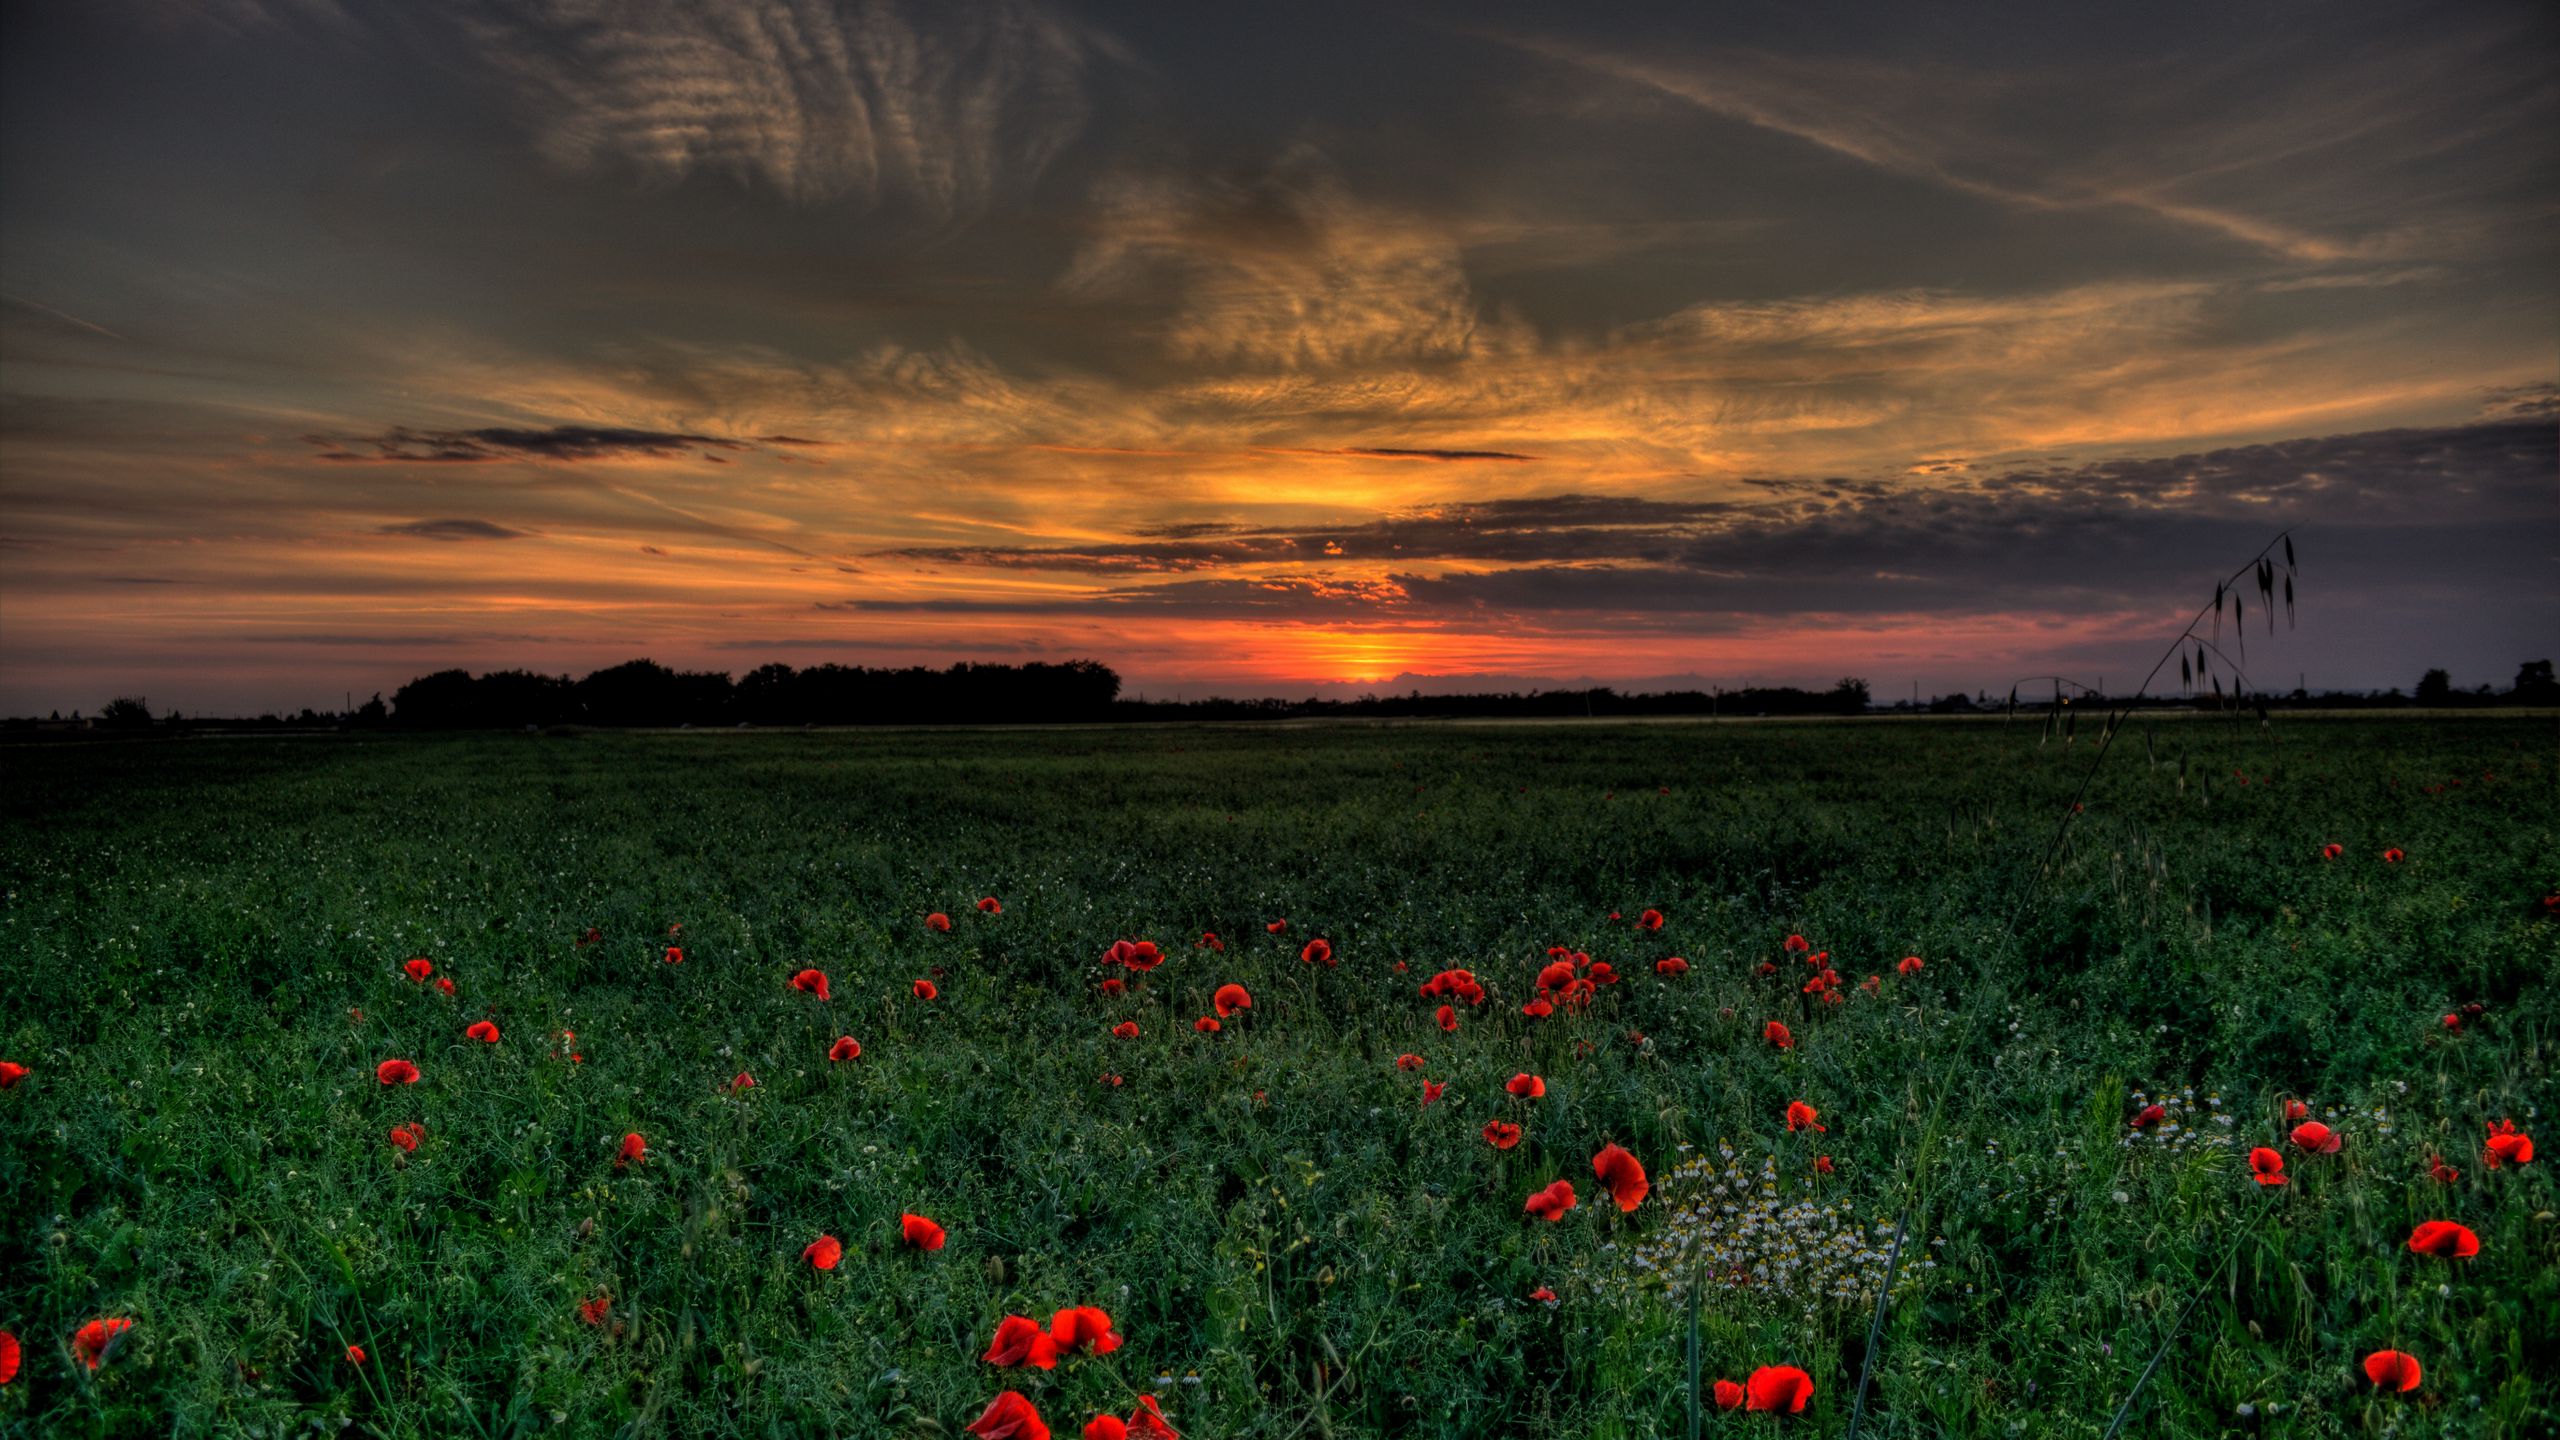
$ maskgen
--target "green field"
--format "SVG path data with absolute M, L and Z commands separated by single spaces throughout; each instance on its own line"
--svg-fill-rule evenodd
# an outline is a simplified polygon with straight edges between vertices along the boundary
M 1702 1382 L 1799 1365 L 1815 1387 L 1801 1416 L 1704 1409 L 1704 1435 L 1842 1435 L 1868 1358 L 1867 1436 L 2096 1437 L 2198 1293 L 2125 1436 L 2552 1436 L 2560 1424 L 2560 1224 L 2551 1161 L 2487 1166 L 2491 1122 L 2550 1132 L 2560 923 L 2536 912 L 2560 880 L 2560 774 L 2551 718 L 2301 718 L 2137 724 L 2099 772 L 2049 881 L 2035 872 L 2092 754 L 2021 720 L 219 740 L 11 748 L 0 847 L 0 1056 L 30 1072 L 0 1097 L 0 1324 L 23 1340 L 24 1368 L 0 1393 L 0 1434 L 958 1436 L 1000 1390 L 1020 1390 L 1062 1437 L 1148 1393 L 1189 1437 L 1686 1435 L 1692 1279 Z M 981 1360 L 1001 1318 L 1104 1307 L 1126 1344 L 1038 1371 Z M 1522 1014 L 1554 945 L 1615 967 L 1584 1009 Z M 1866 1343 L 1885 1225 L 1909 1205 L 1908 1241 L 1874 1354 Z M 1622 1214 L 1592 1170 L 1611 1141 L 1651 1170 L 1652 1195 Z M 1422 982 L 1468 967 L 1490 994 L 1444 1034 Z M 2438 1218 L 2477 1232 L 2473 1259 L 2411 1254 L 2411 1227 Z M 2421 1360 L 2418 1389 L 2379 1395 L 2360 1362 L 2386 1346 Z M 2335 1155 L 2287 1143 L 2289 1097 L 2344 1136 Z M 92 1372 L 69 1339 L 96 1318 L 134 1322 Z M 1154 939 L 1170 958 L 1142 975 L 1098 963 L 1118 939 Z M 1842 975 L 1841 1004 L 1806 993 L 1797 932 Z M 1527 1196 L 1565 1178 L 1581 1202 L 1553 1223 L 1523 1214 Z M 1254 997 L 1217 1035 L 1193 1029 L 1225 981 Z M 907 1212 L 947 1227 L 940 1252 L 900 1242 Z M 2291 1184 L 2253 1183 L 2252 1145 L 2278 1148 Z M 845 1245 L 832 1272 L 801 1259 L 821 1233 Z M 386 1058 L 414 1060 L 418 1084 L 376 1083 Z M 830 1000 L 788 984 L 803 967 L 828 974 Z M 1829 1129 L 1788 1132 L 1795 1099 Z

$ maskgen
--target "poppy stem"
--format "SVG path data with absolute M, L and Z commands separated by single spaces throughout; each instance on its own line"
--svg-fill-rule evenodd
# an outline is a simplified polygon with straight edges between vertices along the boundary
M 1899 1254 L 1907 1235 L 1909 1210 L 1907 1204 L 1897 1218 L 1894 1245 L 1889 1253 L 1887 1269 L 1874 1309 L 1863 1354 L 1851 1420 L 1846 1433 L 1847 1440 L 1854 1440 L 1860 1430 L 1875 1357 L 1880 1343 L 1881 1328 L 1898 1265 Z
M 2209 1272 L 2149 1360 L 2100 1440 L 2114 1440 L 2125 1424 L 2142 1392 L 2175 1341 L 2195 1308 L 2212 1288 L 2216 1278 L 2254 1231 L 2259 1221 L 2275 1207 L 2272 1198 L 2261 1207 L 2259 1214 L 2251 1219 Z
M 1686 1366 L 1687 1440 L 1699 1440 L 1702 1424 L 1700 1387 L 1701 1379 L 1700 1302 L 1698 1277 L 1693 1271 L 1688 1288 L 1687 1305 Z

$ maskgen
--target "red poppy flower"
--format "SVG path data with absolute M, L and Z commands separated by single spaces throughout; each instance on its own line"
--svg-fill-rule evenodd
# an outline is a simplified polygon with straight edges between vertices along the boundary
M 1568 959 L 1551 963 L 1541 969 L 1534 982 L 1539 990 L 1559 989 L 1576 978 L 1576 967 Z
M 1279 934 L 1284 932 L 1288 924 L 1287 919 L 1279 919 L 1267 923 L 1265 927 L 1267 932 L 1271 934 Z
M 390 1143 L 405 1152 L 414 1152 L 420 1141 L 423 1131 L 412 1131 L 407 1125 L 393 1127 L 389 1132 Z
M 1811 949 L 1810 943 L 1800 934 L 1790 934 L 1785 940 L 1783 948 L 1789 953 L 1805 953 Z
M 1443 1003 L 1435 1012 L 1435 1020 L 1444 1032 L 1455 1033 L 1458 1028 L 1457 1016 L 1452 1006 Z
M 2416 1357 L 2396 1350 L 2377 1350 L 2364 1358 L 2363 1371 L 2375 1386 L 2405 1392 L 2417 1389 L 2422 1381 L 2422 1367 Z
M 618 1169 L 630 1164 L 646 1162 L 647 1143 L 642 1135 L 636 1132 L 626 1133 L 621 1142 L 615 1164 Z
M 1007 1390 L 996 1396 L 978 1418 L 964 1428 L 981 1440 L 1049 1440 L 1051 1432 L 1030 1402 L 1018 1392 Z
M 1495 1149 L 1506 1150 L 1516 1147 L 1522 1136 L 1522 1128 L 1517 1124 L 1493 1119 L 1485 1125 L 1482 1132 L 1484 1139 Z
M 2166 1114 L 2164 1106 L 2155 1103 L 2143 1106 L 2134 1114 L 2129 1123 L 2132 1128 L 2148 1129 L 2157 1125 L 2164 1119 Z
M 1116 965 L 1141 972 L 1148 972 L 1160 966 L 1165 958 L 1154 942 L 1146 940 L 1131 941 L 1126 939 L 1115 942 L 1105 953 L 1101 962 L 1106 965 Z
M 981 913 L 994 914 L 1001 914 L 1003 909 L 1000 901 L 996 897 L 988 896 L 982 898 L 976 902 L 976 907 Z
M 1416 1054 L 1406 1053 L 1398 1056 L 1395 1063 L 1398 1069 L 1409 1071 L 1417 1071 L 1423 1069 L 1426 1063 L 1422 1057 Z
M 2323 846 L 2320 854 L 2322 859 L 2334 861 L 2343 855 L 2343 845 L 2333 842 Z
M 831 999 L 829 980 L 823 972 L 813 968 L 808 968 L 796 973 L 789 982 L 792 988 L 811 994 L 823 1001 Z
M 1795 1366 L 1773 1366 L 1756 1369 L 1746 1383 L 1747 1408 L 1752 1411 L 1801 1413 L 1814 1392 L 1813 1382 L 1806 1372 Z
M 1818 1113 L 1815 1108 L 1804 1101 L 1789 1101 L 1785 1111 L 1785 1118 L 1788 1130 L 1792 1133 L 1808 1127 L 1818 1132 L 1827 1132 L 1827 1127 L 1817 1123 Z
M 1222 941 L 1214 932 L 1203 932 L 1201 938 L 1195 942 L 1195 949 L 1207 949 L 1222 953 L 1225 948 Z M 1100 1417 L 1106 1419 L 1111 1419 L 1114 1417 Z M 1113 1423 L 1118 1423 L 1114 1418 Z
M 1221 1017 L 1228 1017 L 1238 1010 L 1252 1009 L 1253 1001 L 1248 991 L 1240 984 L 1230 983 L 1220 986 L 1213 994 L 1213 1007 Z
M 1747 1394 L 1744 1385 L 1727 1379 L 1719 1379 L 1714 1382 L 1713 1391 L 1715 1402 L 1719 1409 L 1729 1410 L 1742 1408 L 1746 1404 Z
M 1300 957 L 1301 963 L 1321 963 L 1331 967 L 1337 965 L 1330 942 L 1321 936 L 1309 941 L 1302 949 Z
M 1000 1323 L 988 1349 L 982 1359 L 1001 1368 L 1027 1364 L 1046 1370 L 1055 1368 L 1057 1361 L 1057 1345 L 1034 1320 L 1020 1316 L 1007 1316 Z
M 602 942 L 603 937 L 599 928 L 595 927 L 588 927 L 582 936 L 576 943 L 576 948 L 585 948 Z
M 1636 922 L 1636 928 L 1647 931 L 1658 931 L 1663 927 L 1664 917 L 1661 912 L 1655 909 L 1647 908 L 1641 912 Z
M 2298 1099 L 2288 1098 L 2282 1102 L 2282 1110 L 2283 1118 L 2288 1121 L 2298 1121 L 2308 1118 L 2309 1108 L 2306 1103 Z
M 1535 1099 L 1543 1097 L 1546 1091 L 1543 1079 L 1535 1075 L 1524 1073 L 1518 1073 L 1505 1084 L 1506 1091 L 1516 1098 Z
M 0 1061 L 0 1089 L 12 1088 L 31 1072 L 28 1068 L 15 1062 Z
M 416 983 L 423 983 L 433 974 L 434 966 L 431 960 L 425 957 L 415 957 L 404 962 L 403 969 L 409 979 Z
M 1792 1048 L 1794 1043 L 1792 1035 L 1787 1026 L 1781 1022 L 1773 1020 L 1765 1024 L 1763 1030 L 1764 1039 L 1777 1048 L 1785 1049 Z
M 947 914 L 938 911 L 927 914 L 926 921 L 928 928 L 940 933 L 948 933 L 951 929 L 951 922 Z
M 2288 1177 L 2283 1174 L 2284 1160 L 2280 1153 L 2269 1147 L 2253 1147 L 2249 1153 L 2248 1162 L 2258 1183 L 2263 1186 L 2275 1186 L 2289 1183 Z
M 1217 1033 L 1223 1028 L 1221 1023 L 1215 1016 L 1203 1016 L 1194 1021 L 1194 1028 L 1196 1032 L 1205 1033 Z
M 1617 979 L 1613 966 L 1606 962 L 1595 962 L 1590 967 L 1586 980 L 1588 986 L 1615 984 Z
M 1765 977 L 1775 975 L 1778 971 L 1778 966 L 1773 962 L 1764 961 L 1757 967 L 1756 974 Z
M 391 1059 L 381 1062 L 376 1068 L 378 1082 L 386 1086 L 417 1083 L 420 1072 L 413 1063 L 405 1059 Z
M 1549 1287 L 1542 1285 L 1531 1292 L 1528 1298 L 1534 1301 L 1546 1304 L 1552 1307 L 1558 1302 L 1554 1291 Z
M 1141 1395 L 1138 1408 L 1132 1411 L 1128 1420 L 1128 1434 L 1135 1440 L 1180 1440 L 1179 1433 L 1166 1421 L 1154 1396 Z
M 1551 1223 L 1559 1222 L 1564 1213 L 1577 1205 L 1578 1199 L 1569 1181 L 1559 1179 L 1527 1198 L 1524 1207 L 1525 1214 L 1546 1219 Z
M 440 992 L 447 996 L 452 996 L 456 990 L 455 982 L 449 977 L 439 977 L 435 983 Z
M 666 946 L 664 952 L 663 963 L 671 965 L 681 964 L 685 957 L 681 947 L 673 946 Z
M 1125 981 L 1118 977 L 1109 977 L 1100 982 L 1098 988 L 1102 994 L 1113 996 L 1117 996 L 1125 993 L 1126 987 Z
M 843 1036 L 833 1043 L 828 1052 L 829 1061 L 839 1062 L 856 1059 L 862 1054 L 862 1048 L 857 1040 L 850 1036 Z
M 1126 1440 L 1128 1432 L 1126 1425 L 1118 1416 L 1104 1414 L 1096 1416 L 1088 1422 L 1081 1432 L 1083 1440 Z
M 344 1356 L 352 1364 L 360 1366 L 367 1362 L 367 1353 L 360 1345 L 349 1344 L 344 1347 Z
M 2405 858 L 2404 851 L 2395 847 L 2384 850 L 2382 857 L 2385 863 L 2397 864 Z
M 823 1234 L 804 1249 L 802 1258 L 818 1270 L 827 1271 L 836 1268 L 843 1254 L 843 1246 L 839 1239 L 829 1234 Z
M 2295 1127 L 2290 1134 L 2291 1143 L 2309 1153 L 2329 1154 L 2338 1152 L 2343 1146 L 2343 1137 L 2321 1122 L 2311 1121 Z
M 1107 1073 L 1098 1078 L 1097 1083 L 1106 1084 L 1116 1089 L 1124 1085 L 1123 1077 L 1114 1073 Z
M 2441 1017 L 2441 1026 L 2448 1031 L 2459 1031 L 2462 1023 L 2462 1017 L 2455 1013 L 2447 1013 Z
M 1537 998 L 1521 1006 L 1520 1013 L 1532 1019 L 1544 1019 L 1556 1012 L 1553 1003 L 1543 998 Z
M 1436 1102 L 1446 1089 L 1446 1082 L 1437 1082 L 1426 1079 L 1423 1083 L 1423 1096 L 1422 1103 L 1426 1105 Z
M 1055 1311 L 1049 1334 L 1060 1353 L 1068 1353 L 1089 1346 L 1095 1355 L 1105 1355 L 1121 1347 L 1124 1338 L 1113 1330 L 1111 1317 L 1099 1307 L 1083 1306 Z
M 915 1214 L 901 1214 L 901 1235 L 906 1244 L 925 1251 L 937 1251 L 944 1248 L 946 1237 L 944 1228 L 930 1219 Z
M 111 1319 L 94 1319 L 82 1325 L 72 1338 L 73 1347 L 87 1368 L 93 1371 L 98 1369 L 107 1352 L 135 1323 L 129 1319 L 115 1318 Z
M 1678 976 L 1689 972 L 1689 964 L 1683 957 L 1673 956 L 1657 961 L 1654 967 L 1658 974 L 1665 976 Z
M 1869 975 L 1858 987 L 1863 991 L 1871 995 L 1879 994 L 1881 982 L 1879 975 Z
M 1831 1174 L 1835 1172 L 1834 1163 L 1828 1155 L 1817 1155 L 1814 1164 L 1815 1171 L 1820 1174 Z
M 581 1322 L 593 1326 L 601 1326 L 609 1313 L 611 1298 L 608 1293 L 599 1295 L 580 1304 L 578 1311 Z
M 1925 963 L 1919 956 L 1907 956 L 1896 964 L 1897 974 L 1907 975 L 1920 972 L 1925 969 Z
M 466 1034 L 470 1038 L 491 1044 L 497 1043 L 500 1038 L 500 1029 L 494 1022 L 484 1019 L 467 1027 Z
M 1113 1026 L 1110 1033 L 1116 1038 L 1129 1039 L 1137 1038 L 1141 1032 L 1139 1025 L 1133 1021 L 1123 1021 Z
M 1615 1143 L 1605 1145 L 1591 1160 L 1595 1174 L 1608 1189 L 1622 1212 L 1631 1212 L 1638 1207 L 1649 1192 L 1650 1184 L 1644 1168 L 1635 1156 Z
M 1468 969 L 1452 968 L 1438 973 L 1420 987 L 1418 993 L 1424 998 L 1448 997 L 1465 1001 L 1474 1007 L 1486 1003 L 1489 994 Z
M 2532 1161 L 2535 1153 L 2531 1137 L 2517 1130 L 2511 1118 L 2490 1127 L 2486 1142 L 2486 1163 L 2490 1169 L 2500 1168 L 2502 1164 L 2521 1165 Z
M 925 1001 L 938 1000 L 939 990 L 931 980 L 920 978 L 911 983 L 911 991 L 915 998 Z
M 2439 1184 L 2452 1184 L 2458 1180 L 2461 1172 L 2448 1164 L 2438 1155 L 2430 1155 L 2429 1174 Z
M 741 1071 L 732 1080 L 727 1088 L 733 1095 L 748 1088 L 754 1088 L 757 1083 L 749 1072 Z

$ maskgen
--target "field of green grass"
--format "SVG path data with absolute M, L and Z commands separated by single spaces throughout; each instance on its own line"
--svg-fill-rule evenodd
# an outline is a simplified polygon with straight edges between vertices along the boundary
M 23 1347 L 0 1401 L 0 1435 L 957 1436 L 1010 1389 L 1065 1437 L 1151 1397 L 1194 1440 L 1395 1435 L 1577 1439 L 1687 1435 L 1693 1332 L 1705 1435 L 1844 1435 L 1868 1363 L 1865 1436 L 2098 1437 L 2166 1339 L 2123 1436 L 2551 1436 L 2560 1428 L 2560 1197 L 2550 1159 L 2489 1164 L 2490 1126 L 2548 1132 L 2560 1010 L 2560 732 L 2549 717 L 2323 718 L 2164 720 L 2119 739 L 2045 881 L 2036 873 L 2093 749 L 1999 721 L 364 738 L 18 746 L 0 759 L 0 1059 L 26 1068 L 0 1099 L 0 1323 Z M 1035 1369 L 982 1359 L 1003 1318 L 1103 1308 L 1125 1343 Z M 1813 1389 L 1800 1415 L 1718 1409 L 1713 1383 L 1799 1366 Z M 1554 946 L 1615 971 L 1542 1018 L 1523 1014 Z M 1625 1212 L 1593 1169 L 1612 1142 L 1650 1171 L 1651 1193 Z M 1484 988 L 1445 1032 L 1421 987 L 1455 967 Z M 2411 1253 L 2412 1227 L 2441 1218 L 2477 1235 L 2469 1259 Z M 2415 1389 L 2378 1391 L 2362 1362 L 2382 1348 L 2417 1357 Z M 2289 1099 L 2342 1137 L 2335 1154 L 2294 1144 Z M 1194 1027 L 1227 982 L 1252 996 L 1215 1034 Z M 88 1365 L 73 1338 L 91 1320 L 131 1321 Z M 1163 947 L 1153 971 L 1103 964 L 1121 939 Z M 1558 1179 L 1579 1202 L 1550 1222 L 1523 1204 Z M 945 1227 L 939 1251 L 904 1242 L 903 1214 Z M 2256 1183 L 2255 1146 L 2278 1152 L 2288 1184 Z M 1870 1348 L 1874 1296 L 1891 1258 L 1894 1295 Z M 822 1234 L 844 1247 L 830 1271 L 803 1258 Z

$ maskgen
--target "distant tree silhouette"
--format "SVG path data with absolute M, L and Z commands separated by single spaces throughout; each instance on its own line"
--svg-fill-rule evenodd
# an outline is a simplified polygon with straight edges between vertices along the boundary
M 152 717 L 143 699 L 128 696 L 111 699 L 99 712 L 96 723 L 101 727 L 123 729 L 148 727 L 152 722 Z
M 573 722 L 601 726 L 989 723 L 1025 723 L 1110 719 L 1121 681 L 1108 667 L 1092 660 L 1018 665 L 956 664 L 942 671 L 918 667 L 896 670 L 826 665 L 800 671 L 781 663 L 762 665 L 734 683 L 725 672 L 677 672 L 644 658 L 600 670 L 574 681 L 517 670 L 475 676 L 452 669 L 416 678 L 398 689 L 392 701 L 397 724 L 415 728 L 505 728 Z
M 2512 696 L 2520 704 L 2560 704 L 2560 680 L 2555 680 L 2553 661 L 2545 659 L 2523 663 L 2519 668 L 2512 689 Z
M 2452 693 L 2448 671 L 2441 669 L 2429 669 L 2422 677 L 2415 690 L 2414 699 L 2417 704 L 2424 706 L 2439 706 L 2448 702 Z

